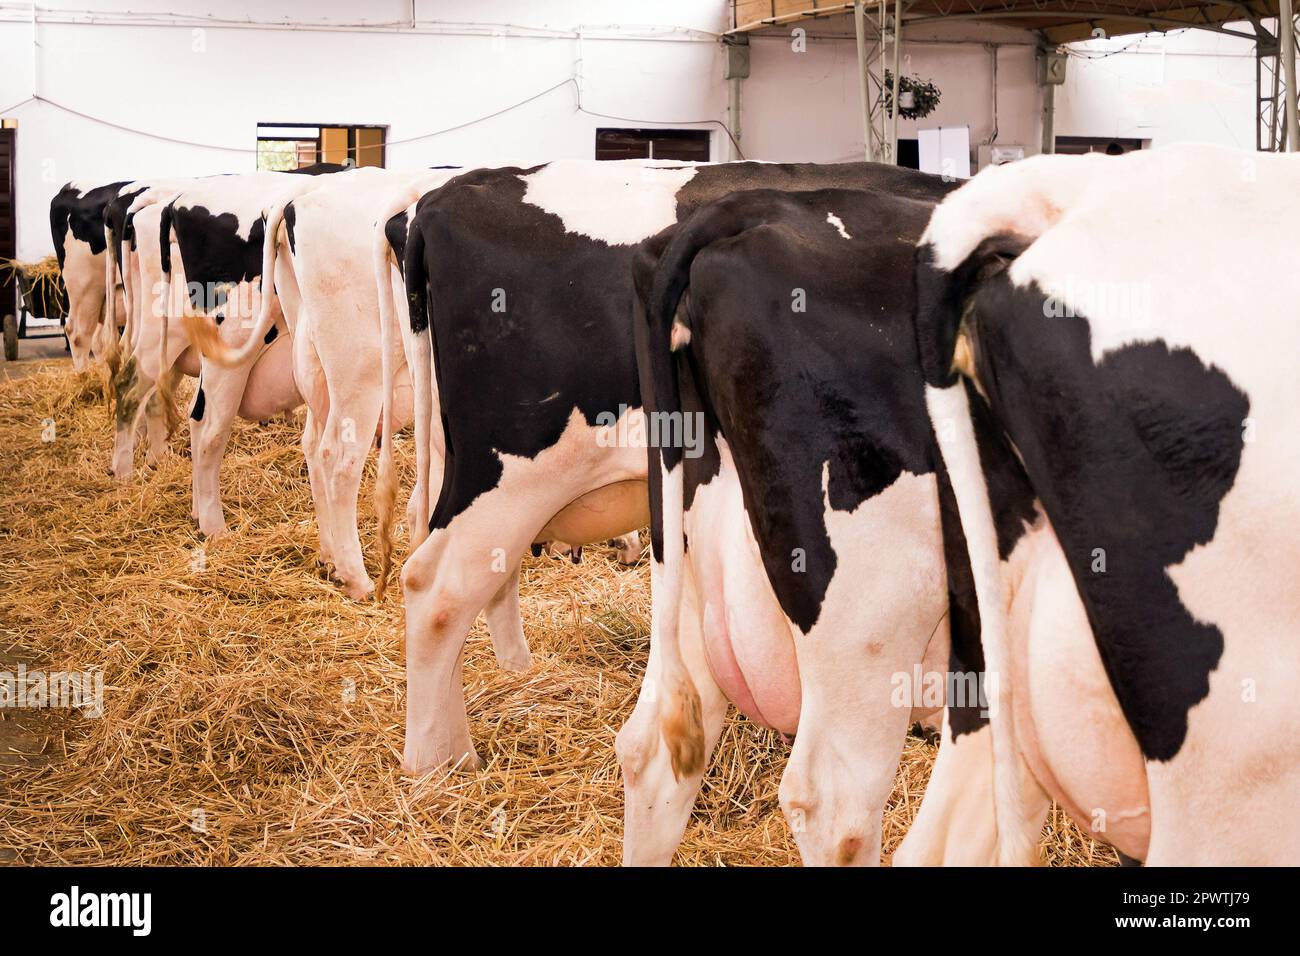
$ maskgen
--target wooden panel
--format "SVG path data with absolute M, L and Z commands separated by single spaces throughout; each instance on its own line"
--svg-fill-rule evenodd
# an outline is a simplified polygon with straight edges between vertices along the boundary
M 385 131 L 380 128 L 357 128 L 356 133 L 356 143 L 357 165 L 382 167 L 384 163 L 384 153 Z
M 1111 35 L 1176 28 L 1181 24 L 1218 27 L 1255 16 L 1262 18 L 1275 17 L 1279 0 L 1093 0 L 1081 5 L 1077 0 L 966 0 L 954 6 L 953 0 L 914 0 L 906 5 L 905 22 L 931 22 L 951 16 L 978 21 L 985 14 L 991 22 L 1014 28 L 1044 31 L 1048 40 L 1058 42 L 1087 38 L 1095 27 L 1100 26 Z M 732 29 L 742 31 L 787 27 L 805 18 L 852 13 L 853 3 L 840 0 L 731 0 Z M 867 0 L 868 18 L 877 17 L 877 0 Z
M 770 22 L 782 23 L 792 22 L 804 16 L 830 15 L 852 10 L 852 3 L 839 0 L 735 0 L 733 7 L 734 22 L 733 29 L 756 29 Z
M 344 164 L 348 158 L 348 127 L 323 127 L 320 132 L 321 152 L 321 162 Z

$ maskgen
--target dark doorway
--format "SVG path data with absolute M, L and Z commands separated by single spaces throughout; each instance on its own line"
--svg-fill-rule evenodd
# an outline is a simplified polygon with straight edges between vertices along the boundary
M 898 141 L 898 166 L 919 170 L 919 141 L 915 139 L 900 139 Z
M 710 161 L 710 133 L 706 130 L 674 129 L 632 129 L 609 128 L 596 130 L 595 156 L 597 160 L 648 159 L 706 162 Z
M 13 260 L 16 256 L 16 179 L 15 170 L 16 128 L 0 128 L 0 260 Z M 4 320 L 7 328 L 11 317 L 17 315 L 16 274 L 13 269 L 0 269 L 0 319 Z
M 1144 148 L 1147 141 L 1135 138 L 1094 137 L 1076 136 L 1056 136 L 1055 141 L 1055 151 L 1059 154 L 1075 155 L 1093 152 L 1099 152 L 1111 155 L 1119 155 Z

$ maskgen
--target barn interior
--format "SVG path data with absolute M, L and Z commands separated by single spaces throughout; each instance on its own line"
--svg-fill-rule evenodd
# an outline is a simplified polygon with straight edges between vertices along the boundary
M 105 474 L 111 385 L 102 367 L 74 375 L 64 349 L 66 294 L 38 283 L 52 256 L 48 205 L 63 184 L 296 169 L 318 163 L 390 168 L 535 164 L 557 159 L 889 163 L 965 180 L 986 168 L 1044 153 L 1122 153 L 1195 140 L 1269 153 L 1300 149 L 1296 69 L 1297 16 L 1291 0 L 677 0 L 662 3 L 498 0 L 137 0 L 0 2 L 0 261 L 7 360 L 0 370 L 0 671 L 99 672 L 109 706 L 92 715 L 76 709 L 0 712 L 0 865 L 616 865 L 621 853 L 623 799 L 612 737 L 635 703 L 651 635 L 649 558 L 622 568 L 612 547 L 589 546 L 580 565 L 544 554 L 525 560 L 520 593 L 535 666 L 523 674 L 497 669 L 482 619 L 474 625 L 465 657 L 467 705 L 488 766 L 473 776 L 437 773 L 413 779 L 400 770 L 404 690 L 401 593 L 377 602 L 344 601 L 318 564 L 311 491 L 299 443 L 303 417 L 237 424 L 222 474 L 231 534 L 205 543 L 190 518 L 190 454 L 183 428 L 171 437 L 172 454 L 144 477 L 124 484 Z M 800 856 L 777 802 L 787 743 L 779 734 L 732 714 L 677 857 L 682 865 L 797 865 Z M 883 825 L 886 861 L 915 817 L 938 748 L 921 734 L 908 737 Z M 1118 866 L 1117 852 L 1053 807 L 1038 849 L 1048 866 Z M 373 565 L 375 463 L 368 463 L 360 496 L 362 543 Z M 401 469 L 413 468 L 414 438 L 403 432 L 394 445 Z

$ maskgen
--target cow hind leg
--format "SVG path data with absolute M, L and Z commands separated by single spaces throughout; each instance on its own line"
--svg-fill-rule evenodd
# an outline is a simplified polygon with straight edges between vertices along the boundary
M 144 414 L 147 443 L 146 450 L 146 464 L 151 468 L 156 468 L 169 451 L 168 442 L 175 425 L 175 408 L 167 402 L 159 389 L 154 389 L 146 401 Z
M 331 533 L 332 523 L 328 518 L 330 503 L 325 490 L 325 478 L 319 452 L 322 436 L 321 417 L 309 402 L 307 406 L 302 436 L 302 443 L 308 472 L 309 484 L 316 513 L 319 543 L 319 563 L 329 568 L 334 563 L 334 551 Z
M 223 370 L 211 375 L 211 369 L 204 370 L 191 412 L 191 436 L 193 514 L 203 535 L 210 538 L 224 534 L 226 526 L 220 492 L 219 477 L 220 466 L 242 398 L 248 370 Z
M 625 795 L 623 863 L 630 866 L 669 864 L 682 838 L 707 767 L 706 759 L 697 772 L 675 777 L 671 757 L 661 731 L 660 704 L 665 678 L 660 650 L 652 640 L 647 668 L 635 708 L 616 736 L 616 750 L 623 774 Z M 705 753 L 710 755 L 722 731 L 728 701 L 713 678 L 706 661 L 698 605 L 690 572 L 684 578 L 678 637 L 684 664 L 700 697 Z
M 991 727 L 987 724 L 954 737 L 949 712 L 945 711 L 940 747 L 918 813 L 891 859 L 894 866 L 995 866 L 998 862 L 998 833 L 993 804 L 993 764 Z M 1046 794 L 1022 765 L 1024 832 L 1041 832 L 1050 804 Z M 1028 865 L 1036 861 L 1032 858 L 1022 861 Z
M 401 576 L 406 615 L 407 711 L 403 766 L 408 773 L 419 774 L 445 765 L 474 770 L 483 766 L 470 738 L 463 688 L 463 652 L 469 629 L 478 615 L 503 588 L 509 586 L 532 537 L 517 527 L 510 531 L 511 522 L 488 506 L 479 506 L 459 515 L 450 527 L 435 530 L 406 561 Z
M 349 597 L 359 601 L 374 591 L 374 584 L 366 570 L 358 531 L 357 502 L 364 466 L 377 425 L 380 411 L 379 395 L 371 394 L 346 403 L 333 401 L 318 454 L 324 465 L 324 491 L 329 501 L 327 512 L 335 565 L 335 574 Z
M 532 663 L 530 650 L 523 630 L 519 599 L 519 583 L 520 569 L 516 563 L 514 572 L 505 581 L 484 610 L 485 619 L 493 644 L 495 655 L 499 666 L 507 671 L 522 672 L 529 670 Z
M 128 360 L 119 371 L 113 382 L 116 400 L 114 410 L 114 446 L 110 473 L 119 480 L 128 480 L 134 474 L 134 452 L 137 435 L 142 427 L 141 417 L 154 390 L 154 384 L 139 373 L 137 363 Z

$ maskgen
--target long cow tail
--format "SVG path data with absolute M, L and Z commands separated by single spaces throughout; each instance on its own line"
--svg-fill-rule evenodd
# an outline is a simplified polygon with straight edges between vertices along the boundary
M 158 397 L 166 411 L 169 437 L 181 419 L 175 411 L 175 387 L 178 377 L 166 374 L 170 315 L 174 300 L 173 275 L 171 259 L 171 238 L 174 213 L 174 206 L 169 202 L 160 215 L 160 257 L 162 276 L 163 307 L 160 311 L 160 349 L 158 366 L 160 374 L 156 384 Z M 187 293 L 181 311 L 188 311 L 188 297 Z
M 395 471 L 393 456 L 395 374 L 390 350 L 393 346 L 393 328 L 398 319 L 392 288 L 391 267 L 393 262 L 392 249 L 386 234 L 387 221 L 408 205 L 404 197 L 401 208 L 387 210 L 376 221 L 372 245 L 372 261 L 377 290 L 379 307 L 382 375 L 381 443 L 374 499 L 377 519 L 380 568 L 376 583 L 376 600 L 383 600 L 392 563 L 392 524 L 399 483 Z
M 972 347 L 962 324 L 968 300 L 980 283 L 1005 268 L 1059 219 L 1087 183 L 1087 166 L 1073 168 L 1063 177 L 1058 156 L 995 168 L 980 175 L 937 207 L 918 246 L 915 261 L 916 311 L 915 326 L 929 412 L 935 434 L 949 436 L 938 443 L 957 503 L 974 581 L 985 661 L 994 757 L 994 809 L 998 831 L 998 863 L 1018 866 L 1034 860 L 1037 833 L 1028 832 L 1023 811 L 1022 768 L 1015 734 L 1007 608 L 994 521 L 963 375 L 976 379 Z
M 684 466 L 682 448 L 650 448 L 651 534 L 654 559 L 653 623 L 663 666 L 663 686 L 656 689 L 660 700 L 660 727 L 677 778 L 701 771 L 706 756 L 699 694 L 685 666 L 680 643 L 680 616 L 685 567 L 684 506 Z M 676 417 L 682 414 L 677 357 L 673 353 L 690 345 L 690 325 L 681 307 L 695 257 L 707 244 L 754 225 L 736 204 L 724 201 L 699 213 L 675 229 L 661 255 L 656 259 L 652 250 L 662 244 L 662 235 L 646 242 L 638 254 L 634 270 L 638 292 L 635 308 L 644 310 L 645 331 L 642 391 L 646 413 Z
M 241 366 L 251 360 L 266 344 L 265 339 L 274 324 L 275 285 L 274 272 L 278 248 L 278 235 L 287 203 L 276 204 L 267 215 L 262 251 L 261 292 L 259 315 L 246 340 L 236 348 L 229 347 L 221 339 L 215 322 L 189 308 L 183 310 L 184 324 L 190 341 L 204 357 L 222 367 L 229 368 Z

